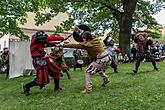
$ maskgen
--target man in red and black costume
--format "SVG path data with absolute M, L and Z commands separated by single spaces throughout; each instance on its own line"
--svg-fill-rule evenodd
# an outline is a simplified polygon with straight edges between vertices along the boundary
M 50 83 L 49 82 L 49 76 L 51 76 L 54 80 L 54 82 L 55 86 L 54 91 L 58 90 L 62 90 L 59 85 L 59 78 L 60 78 L 62 74 L 60 72 L 61 68 L 59 67 L 55 64 L 51 62 L 50 62 L 48 57 L 45 57 L 46 53 L 44 50 L 45 47 L 51 47 L 56 45 L 58 43 L 54 41 L 59 41 L 64 40 L 64 37 L 58 36 L 49 36 L 43 31 L 38 31 L 32 36 L 30 48 L 31 54 L 33 61 L 33 65 L 36 70 L 37 74 L 36 76 L 37 76 L 34 80 L 24 85 L 23 84 L 23 89 L 25 96 L 31 95 L 30 94 L 29 92 L 31 87 L 35 86 L 39 86 L 41 90 L 46 84 Z

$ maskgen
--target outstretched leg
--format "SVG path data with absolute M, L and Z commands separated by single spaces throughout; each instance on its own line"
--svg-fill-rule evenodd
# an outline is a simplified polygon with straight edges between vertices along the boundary
M 98 70 L 98 74 L 103 78 L 103 84 L 100 86 L 104 86 L 110 82 L 107 75 L 105 74 L 105 70 L 103 71 L 104 70 L 100 70 L 99 72 Z
M 158 69 L 156 65 L 156 61 L 151 57 L 150 56 L 150 61 L 151 61 L 153 66 L 156 71 L 158 71 Z
M 67 75 L 68 79 L 71 79 L 71 77 L 67 69 L 66 71 L 64 71 Z
M 92 90 L 92 77 L 97 68 L 93 67 L 95 66 L 91 64 L 93 63 L 91 63 L 86 70 L 85 78 L 86 84 L 85 85 L 85 89 L 81 92 L 84 93 L 91 92 Z
M 29 96 L 31 94 L 29 92 L 31 87 L 36 86 L 38 86 L 37 82 L 37 78 L 34 79 L 34 80 L 28 83 L 23 85 L 23 89 L 25 96 Z

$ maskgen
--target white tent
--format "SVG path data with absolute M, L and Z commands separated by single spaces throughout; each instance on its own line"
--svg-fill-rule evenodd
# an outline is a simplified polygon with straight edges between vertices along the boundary
M 30 53 L 30 43 L 29 41 L 23 42 L 25 41 L 20 41 L 18 42 L 10 42 L 9 45 L 9 50 L 10 54 L 9 61 L 10 65 L 9 63 L 10 66 L 9 71 L 9 78 L 15 78 L 13 77 L 23 76 L 23 72 L 26 70 L 30 70 L 28 69 L 32 70 L 34 69 L 32 63 L 32 61 Z
M 10 65 L 9 72 L 9 78 L 20 77 L 18 76 L 28 75 L 33 69 L 34 71 L 34 68 L 32 64 L 32 59 L 30 53 L 30 41 L 22 41 L 14 42 L 16 41 L 11 41 L 9 44 L 9 53 L 10 51 L 9 60 Z M 65 57 L 73 57 L 73 55 L 72 54 L 74 49 L 70 49 L 66 48 L 65 47 L 64 52 L 67 51 L 66 55 L 65 53 L 64 56 Z M 52 52 L 51 51 L 51 48 L 47 48 L 44 50 L 48 53 Z

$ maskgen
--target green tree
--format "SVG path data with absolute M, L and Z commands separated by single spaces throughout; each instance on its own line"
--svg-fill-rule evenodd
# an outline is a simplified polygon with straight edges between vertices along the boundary
M 57 31 L 58 30 L 63 31 L 61 30 L 66 30 L 70 29 L 73 24 L 73 20 L 80 24 L 82 23 L 90 26 L 92 30 L 96 33 L 100 33 L 105 31 L 106 30 L 111 29 L 113 34 L 114 33 L 118 32 L 119 34 L 119 46 L 123 53 L 125 53 L 129 54 L 130 52 L 130 42 L 131 30 L 133 26 L 134 28 L 141 27 L 147 27 L 147 29 L 152 30 L 159 30 L 158 25 L 156 21 L 152 16 L 153 15 L 160 11 L 165 5 L 163 1 L 152 0 L 154 1 L 138 0 L 57 0 L 41 0 L 44 1 L 45 5 L 50 8 L 52 13 L 55 15 L 60 12 L 68 12 L 70 17 L 71 18 L 67 21 L 61 24 L 62 27 L 58 27 Z M 37 23 L 40 24 L 41 21 Z M 38 18 L 40 18 L 39 15 Z M 37 18 L 36 21 L 38 21 Z
M 38 4 L 42 2 L 38 2 L 38 3 L 32 0 L 0 0 L 0 32 L 4 34 L 11 33 L 9 34 L 15 35 L 19 37 L 23 40 L 28 38 L 28 36 L 24 35 L 24 34 L 18 26 L 18 24 L 24 24 L 26 22 L 27 14 L 26 12 L 35 12 L 39 11 L 42 7 L 42 4 Z
M 12 0 L 1 0 L 0 2 L 2 7 L 1 8 L 0 15 L 2 19 L 5 22 L 2 22 L 0 27 L 1 31 L 5 32 L 9 32 L 15 34 L 22 35 L 20 30 L 17 26 L 18 22 L 22 23 L 22 24 L 26 22 L 26 12 L 36 12 L 36 25 L 41 25 L 47 21 L 48 21 L 59 13 L 62 12 L 67 12 L 70 18 L 70 19 L 62 23 L 61 22 L 61 27 L 57 26 L 55 31 L 59 31 L 62 32 L 63 30 L 67 30 L 71 29 L 75 22 L 75 21 L 79 24 L 83 23 L 89 25 L 94 32 L 96 33 L 100 33 L 105 31 L 106 30 L 111 29 L 112 33 L 119 33 L 119 45 L 122 51 L 122 52 L 127 53 L 129 54 L 130 48 L 130 42 L 131 30 L 133 26 L 134 28 L 141 27 L 147 27 L 147 29 L 153 30 L 151 29 L 157 30 L 158 28 L 156 20 L 151 15 L 155 14 L 165 7 L 165 3 L 161 0 L 159 1 L 155 0 L 151 1 L 143 0 L 15 0 L 13 3 Z M 51 9 L 48 11 L 42 11 L 46 9 L 47 8 Z

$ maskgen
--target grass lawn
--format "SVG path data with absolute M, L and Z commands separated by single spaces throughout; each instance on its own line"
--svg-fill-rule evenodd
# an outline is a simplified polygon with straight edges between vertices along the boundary
M 34 77 L 22 77 L 11 79 L 5 79 L 5 74 L 0 74 L 0 110 L 165 110 L 165 62 L 157 63 L 157 64 L 161 71 L 154 71 L 150 63 L 142 63 L 139 69 L 139 74 L 134 76 L 130 74 L 134 68 L 134 64 L 125 64 L 119 65 L 118 69 L 119 73 L 114 73 L 110 67 L 107 71 L 108 75 L 112 82 L 105 87 L 100 87 L 102 81 L 99 75 L 94 75 L 93 80 L 93 92 L 88 94 L 82 94 L 81 92 L 83 89 L 85 81 L 84 80 L 84 71 L 80 71 L 78 68 L 75 73 L 71 68 L 70 72 L 72 76 L 73 80 L 68 80 L 65 73 L 61 80 L 61 86 L 65 89 L 63 93 L 58 92 L 52 95 L 52 93 L 54 86 L 53 81 L 43 89 L 41 90 L 37 87 L 33 87 L 31 90 L 31 95 L 26 98 L 22 92 L 21 83 L 25 82 L 26 83 L 32 80 Z

